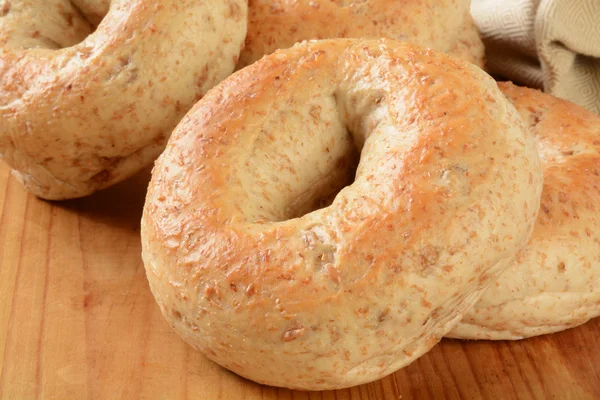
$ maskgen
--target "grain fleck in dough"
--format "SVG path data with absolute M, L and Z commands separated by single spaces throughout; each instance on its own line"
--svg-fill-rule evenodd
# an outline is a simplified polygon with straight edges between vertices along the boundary
M 27 188 L 37 196 L 48 199 L 64 199 L 83 196 L 121 181 L 149 164 L 161 153 L 172 130 L 187 111 L 213 86 L 233 71 L 246 33 L 247 5 L 245 0 L 214 0 L 206 1 L 184 0 L 116 0 L 110 3 L 104 0 L 0 0 L 0 154 Z
M 514 104 L 535 135 L 544 173 L 544 185 L 539 216 L 531 240 L 518 259 L 484 295 L 475 307 L 451 333 L 452 337 L 475 339 L 518 339 L 555 332 L 574 327 L 600 315 L 600 117 L 576 105 L 536 90 L 519 87 L 508 83 L 501 83 L 500 88 Z
M 484 64 L 484 47 L 470 13 L 470 0 L 249 0 L 249 24 L 246 45 L 240 57 L 238 68 L 248 65 L 279 48 L 291 47 L 295 43 L 303 40 L 337 38 L 358 38 L 373 39 L 386 38 L 405 41 L 451 54 L 480 66 Z
M 493 79 L 472 64 L 418 47 L 389 40 L 378 41 L 337 39 L 305 43 L 273 54 L 227 78 L 194 107 L 181 122 L 155 166 L 146 201 L 142 223 L 143 257 L 150 287 L 165 317 L 184 339 L 219 364 L 247 378 L 264 384 L 311 390 L 341 388 L 376 380 L 410 363 L 435 345 L 463 316 L 481 294 L 514 259 L 531 234 L 539 208 L 542 179 L 541 168 L 533 139 L 512 104 L 502 95 Z M 361 154 L 354 182 L 342 189 L 338 184 L 354 177 L 352 158 Z M 341 189 L 330 205 L 320 208 L 322 201 Z

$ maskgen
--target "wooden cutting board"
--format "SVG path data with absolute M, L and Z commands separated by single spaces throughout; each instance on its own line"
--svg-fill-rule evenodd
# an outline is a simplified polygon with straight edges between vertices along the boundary
M 0 163 L 0 399 L 208 399 L 381 400 L 394 399 L 600 399 L 600 318 L 581 327 L 558 334 L 517 342 L 467 342 L 446 340 L 408 367 L 380 381 L 347 390 L 307 393 L 264 387 L 242 379 L 210 362 L 182 342 L 163 319 L 149 291 L 140 255 L 139 222 L 149 173 L 145 172 L 122 184 L 87 198 L 59 203 L 44 202 L 28 194 L 10 174 L 6 165 Z

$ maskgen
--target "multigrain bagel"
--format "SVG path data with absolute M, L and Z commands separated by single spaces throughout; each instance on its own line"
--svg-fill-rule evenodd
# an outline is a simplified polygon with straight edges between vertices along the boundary
M 277 0 L 249 0 L 249 23 L 246 45 L 240 56 L 239 68 L 246 66 L 277 49 L 290 47 L 295 43 L 303 40 L 337 38 L 360 38 L 371 39 L 386 38 L 407 41 L 439 51 L 446 52 L 483 67 L 484 48 L 477 29 L 470 14 L 470 0 Z
M 489 76 L 471 64 L 415 46 L 388 40 L 377 41 L 339 39 L 304 43 L 273 54 L 231 76 L 213 90 L 184 117 L 155 166 L 146 200 L 142 221 L 143 258 L 150 287 L 166 319 L 185 340 L 219 364 L 247 378 L 270 385 L 313 390 L 346 387 L 378 379 L 410 363 L 435 345 L 478 299 L 481 293 L 509 264 L 530 236 L 537 214 L 542 183 L 541 169 L 535 146 L 520 117 Z M 339 184 L 352 173 L 352 159 L 361 154 L 354 182 L 342 189 Z M 316 210 L 321 201 L 340 190 L 332 204 Z
M 530 242 L 520 254 L 518 259 L 484 295 L 471 312 L 455 327 L 449 336 L 473 339 L 518 339 L 555 332 L 580 325 L 600 314 L 600 118 L 587 110 L 539 91 L 515 86 L 508 83 L 501 83 L 500 88 L 514 104 L 535 135 L 544 173 L 544 185 L 539 216 Z
M 247 5 L 245 0 L 149 0 L 113 0 L 110 10 L 95 31 L 90 21 L 95 20 L 94 13 L 102 11 L 108 2 L 55 0 L 0 0 L 0 153 L 27 188 L 37 196 L 48 199 L 62 199 L 83 196 L 122 180 L 152 162 L 162 151 L 170 133 L 186 112 L 213 86 L 232 72 L 246 33 Z M 81 6 L 90 20 L 86 19 L 74 4 Z

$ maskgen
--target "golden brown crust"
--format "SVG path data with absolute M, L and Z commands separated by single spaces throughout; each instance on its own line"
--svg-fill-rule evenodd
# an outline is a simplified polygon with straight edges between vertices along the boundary
M 187 110 L 213 86 L 233 71 L 245 35 L 247 8 L 246 0 L 207 1 L 181 0 L 115 1 L 106 17 L 92 34 L 93 25 L 68 0 L 51 0 L 44 2 L 29 0 L 11 0 L 0 20 L 0 118 L 0 154 L 15 171 L 25 186 L 37 196 L 49 199 L 62 199 L 86 195 L 124 179 L 153 161 L 162 150 L 171 131 Z M 102 2 L 78 1 L 93 6 Z
M 287 48 L 298 42 L 305 40 L 335 38 L 357 38 L 372 39 L 387 38 L 397 40 L 403 40 L 439 51 L 446 52 L 483 67 L 484 47 L 469 12 L 470 0 L 273 0 L 249 0 L 249 24 L 246 45 L 240 57 L 238 68 L 246 66 L 279 48 Z
M 200 101 L 178 126 L 154 168 L 142 219 L 143 256 L 150 286 L 165 317 L 185 340 L 220 364 L 245 377 L 271 385 L 308 389 L 341 388 L 380 378 L 411 362 L 429 349 L 448 332 L 509 263 L 531 233 L 538 209 L 542 182 L 541 170 L 534 144 L 513 106 L 503 96 L 492 79 L 474 65 L 399 42 L 338 39 L 304 43 L 275 53 L 231 76 Z M 306 210 L 294 203 L 296 197 L 315 198 L 345 166 L 342 160 L 358 148 L 362 153 L 354 183 L 339 192 L 330 206 L 302 215 Z
M 514 104 L 535 135 L 544 173 L 544 185 L 539 216 L 532 238 L 527 246 L 518 257 L 518 261 L 484 295 L 479 303 L 452 332 L 450 336 L 474 339 L 517 339 L 550 333 L 574 327 L 600 315 L 600 118 L 581 107 L 536 90 L 519 87 L 509 83 L 500 83 L 500 88 Z

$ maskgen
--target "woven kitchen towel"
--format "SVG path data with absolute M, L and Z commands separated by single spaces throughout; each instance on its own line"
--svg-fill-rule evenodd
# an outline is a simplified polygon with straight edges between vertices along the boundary
M 600 0 L 472 0 L 471 12 L 486 44 L 486 64 L 489 72 L 521 84 L 542 89 L 554 95 L 577 103 L 600 115 Z

